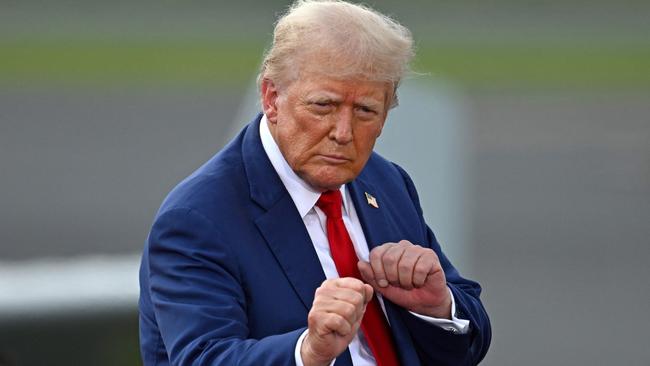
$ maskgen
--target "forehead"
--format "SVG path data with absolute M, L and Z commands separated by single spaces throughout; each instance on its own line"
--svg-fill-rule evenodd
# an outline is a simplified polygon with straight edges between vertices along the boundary
M 300 98 L 324 98 L 338 100 L 342 101 L 347 100 L 352 100 L 356 102 L 364 101 L 376 103 L 386 104 L 389 99 L 392 95 L 392 88 L 389 82 L 374 81 L 361 78 L 348 78 L 344 79 L 315 73 L 310 75 L 305 75 L 292 82 L 289 86 L 289 92 Z

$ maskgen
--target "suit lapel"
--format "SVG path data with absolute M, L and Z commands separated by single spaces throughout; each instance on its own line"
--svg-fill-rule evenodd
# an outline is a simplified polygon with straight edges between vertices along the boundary
M 242 154 L 250 191 L 251 199 L 263 209 L 261 213 L 255 220 L 257 226 L 284 272 L 289 281 L 307 310 L 311 308 L 315 290 L 326 278 L 308 233 L 300 216 L 291 198 L 268 158 L 261 143 L 259 132 L 260 114 L 256 120 L 247 127 L 242 147 Z
M 357 179 L 348 185 L 349 190 L 370 250 L 387 242 L 396 242 L 402 239 L 396 225 L 390 215 L 391 211 L 390 202 L 391 197 L 366 180 L 362 173 Z M 400 360 L 401 365 L 418 366 L 420 362 L 410 335 L 400 315 L 405 310 L 385 299 L 384 300 L 387 316 Z M 369 203 L 366 193 L 375 198 L 378 208 Z
M 382 191 L 377 189 L 360 175 L 359 177 L 348 185 L 349 190 L 354 204 L 367 242 L 370 250 L 377 246 L 387 242 L 399 240 L 394 230 L 390 230 L 394 227 L 391 217 L 389 215 L 390 208 L 387 205 L 389 201 L 388 197 Z M 371 205 L 368 201 L 366 193 L 375 198 L 378 208 Z
M 255 221 L 260 231 L 266 240 L 276 259 L 282 267 L 288 279 L 308 311 L 311 307 L 313 302 L 315 290 L 326 278 L 308 233 L 288 192 L 264 214 Z

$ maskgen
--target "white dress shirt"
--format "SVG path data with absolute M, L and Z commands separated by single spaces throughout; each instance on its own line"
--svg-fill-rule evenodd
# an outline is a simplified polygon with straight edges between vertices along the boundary
M 304 223 L 315 249 L 317 255 L 327 279 L 339 278 L 335 263 L 331 256 L 326 227 L 326 216 L 322 210 L 315 205 L 321 193 L 314 190 L 293 171 L 284 158 L 269 130 L 267 118 L 263 116 L 260 125 L 260 134 L 263 147 L 274 168 L 291 197 Z M 343 200 L 342 218 L 347 229 L 359 260 L 368 261 L 369 255 L 369 249 L 354 205 L 350 198 L 345 184 L 340 189 Z M 375 360 L 361 331 L 359 331 L 350 344 L 349 349 L 354 366 L 376 366 Z M 455 302 L 450 290 L 452 301 L 452 319 L 439 319 L 412 313 L 421 318 L 444 329 L 457 333 L 467 333 L 469 326 L 469 320 L 455 318 Z M 303 366 L 300 351 L 302 342 L 307 333 L 306 330 L 298 340 L 295 350 L 296 365 Z M 379 302 L 385 313 L 383 300 L 378 293 Z

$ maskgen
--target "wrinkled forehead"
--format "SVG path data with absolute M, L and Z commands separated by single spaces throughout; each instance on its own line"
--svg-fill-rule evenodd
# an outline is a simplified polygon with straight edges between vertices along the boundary
M 389 107 L 393 98 L 393 88 L 392 84 L 384 81 L 369 80 L 362 75 L 354 75 L 350 77 L 340 77 L 336 75 L 326 74 L 312 69 L 311 73 L 308 69 L 300 73 L 300 77 L 294 80 L 287 85 L 286 91 L 303 100 L 314 102 L 324 101 L 341 103 L 347 101 L 362 105 L 379 107 L 383 109 Z
M 328 93 L 331 97 L 354 94 L 359 97 L 378 100 L 390 105 L 393 100 L 396 87 L 394 82 L 381 77 L 381 73 L 376 73 L 365 65 L 350 59 L 345 55 L 336 59 L 324 52 L 312 55 L 303 55 L 295 58 L 294 66 L 286 79 L 282 82 L 284 89 L 291 88 L 297 92 L 313 94 L 317 93 L 323 95 Z

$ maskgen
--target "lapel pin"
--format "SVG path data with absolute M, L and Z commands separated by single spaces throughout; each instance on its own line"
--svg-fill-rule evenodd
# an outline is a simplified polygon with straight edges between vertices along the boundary
M 364 192 L 367 200 L 367 203 L 371 206 L 375 208 L 379 208 L 377 201 L 375 197 L 366 192 Z

